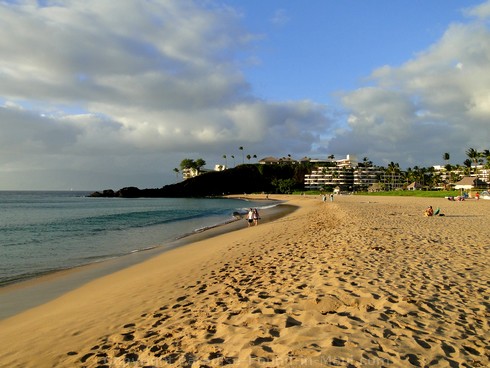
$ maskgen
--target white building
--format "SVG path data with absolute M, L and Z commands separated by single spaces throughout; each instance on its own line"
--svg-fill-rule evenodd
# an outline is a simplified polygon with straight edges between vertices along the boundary
M 355 156 L 351 155 L 347 155 L 345 159 L 336 160 L 332 159 L 326 160 L 311 160 L 309 161 L 317 166 L 310 174 L 305 175 L 305 189 L 316 190 L 326 187 L 338 187 L 342 190 L 346 190 L 351 191 L 361 189 L 365 190 L 372 184 L 379 182 L 379 177 L 385 171 L 373 166 L 360 166 Z

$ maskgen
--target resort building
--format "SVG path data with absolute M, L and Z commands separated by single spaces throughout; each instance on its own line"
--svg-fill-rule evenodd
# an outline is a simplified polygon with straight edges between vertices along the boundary
M 258 162 L 259 164 L 268 165 L 283 164 L 290 163 L 294 164 L 298 162 L 290 157 L 284 157 L 280 158 L 272 157 L 267 157 L 260 159 Z
M 310 160 L 310 162 L 316 166 L 309 174 L 305 175 L 305 189 L 315 190 L 324 189 L 328 187 L 333 188 L 337 187 L 344 191 L 365 190 L 373 184 L 379 182 L 379 178 L 384 172 L 380 167 L 370 166 L 363 164 L 359 164 L 355 156 L 347 155 L 345 159 L 336 160 L 332 159 L 324 160 Z
M 482 165 L 472 166 L 472 168 L 467 171 L 463 167 L 454 167 L 451 171 L 447 171 L 446 166 L 437 165 L 433 167 L 435 172 L 439 174 L 442 182 L 447 183 L 454 183 L 466 176 L 469 176 L 477 178 L 486 183 L 490 185 L 490 169 L 486 168 Z M 467 172 L 472 170 L 474 171 L 471 175 Z
M 490 169 L 486 168 L 485 168 L 481 165 L 477 167 L 477 177 L 483 181 L 487 183 L 490 183 Z
M 224 169 L 224 165 L 215 165 L 215 169 L 213 170 L 202 168 L 201 167 L 198 171 L 196 168 L 186 168 L 182 170 L 182 175 L 184 180 L 195 177 L 208 172 L 217 171 L 223 171 Z
M 202 173 L 202 170 L 198 171 L 197 169 L 193 168 L 184 168 L 182 171 L 182 175 L 184 180 L 197 176 Z

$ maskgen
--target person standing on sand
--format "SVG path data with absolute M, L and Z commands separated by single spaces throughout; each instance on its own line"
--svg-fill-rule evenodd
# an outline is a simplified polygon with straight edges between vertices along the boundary
M 250 208 L 248 212 L 247 218 L 248 226 L 249 227 L 251 226 L 254 221 L 254 212 L 252 208 Z
M 254 207 L 253 214 L 253 221 L 255 226 L 259 225 L 258 224 L 259 216 L 258 210 L 255 208 Z

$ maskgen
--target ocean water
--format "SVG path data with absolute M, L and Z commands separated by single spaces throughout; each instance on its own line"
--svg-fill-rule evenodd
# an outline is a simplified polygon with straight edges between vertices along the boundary
M 237 199 L 143 198 L 134 199 L 118 198 L 87 198 L 88 192 L 50 192 L 0 191 L 0 286 L 18 282 L 52 272 L 88 264 L 168 245 L 172 241 L 234 220 L 233 212 L 244 213 L 248 207 L 262 207 L 264 202 L 250 202 Z

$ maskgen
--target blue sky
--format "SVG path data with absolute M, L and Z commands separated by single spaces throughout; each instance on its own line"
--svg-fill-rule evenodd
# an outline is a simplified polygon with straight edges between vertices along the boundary
M 256 45 L 254 50 L 257 54 L 258 66 L 244 69 L 251 84 L 258 95 L 268 99 L 284 100 L 293 99 L 310 99 L 321 102 L 331 102 L 331 92 L 354 89 L 366 83 L 365 79 L 374 69 L 386 64 L 391 65 L 399 65 L 412 58 L 417 52 L 425 49 L 441 37 L 450 23 L 457 20 L 464 21 L 461 10 L 464 6 L 460 1 L 357 1 L 348 0 L 344 1 L 316 1 L 312 7 L 297 1 L 246 1 L 246 8 L 240 5 L 243 1 L 226 2 L 242 10 L 246 26 L 264 37 Z
M 184 158 L 204 158 L 209 167 L 224 163 L 223 155 L 241 157 L 240 145 L 248 155 L 322 158 L 350 154 L 371 159 L 376 165 L 398 162 L 402 168 L 441 164 L 443 152 L 450 152 L 452 164 L 464 162 L 466 148 L 488 149 L 490 108 L 490 1 L 423 0 L 355 0 L 265 1 L 211 0 L 147 1 L 133 0 L 0 1 L 0 157 L 0 189 L 117 189 L 124 186 L 157 187 L 176 181 L 174 170 Z

